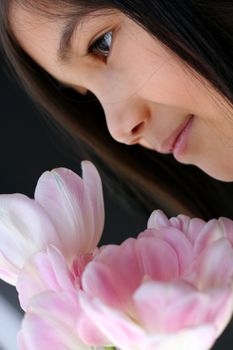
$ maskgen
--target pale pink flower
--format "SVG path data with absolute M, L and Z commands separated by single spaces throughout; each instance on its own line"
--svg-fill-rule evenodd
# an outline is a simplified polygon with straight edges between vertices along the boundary
M 98 173 L 93 165 L 88 161 L 82 162 L 83 180 L 70 170 L 63 168 L 55 169 L 50 172 L 45 172 L 39 179 L 35 192 L 35 201 L 21 194 L 0 195 L 0 211 L 1 215 L 0 228 L 0 238 L 2 242 L 0 249 L 1 256 L 0 267 L 0 277 L 10 283 L 15 284 L 19 293 L 20 304 L 26 313 L 18 339 L 20 349 L 39 349 L 43 346 L 44 350 L 69 348 L 92 349 L 89 345 L 85 344 L 79 336 L 78 328 L 85 329 L 82 333 L 85 339 L 85 332 L 91 335 L 91 342 L 108 344 L 107 340 L 80 308 L 77 291 L 80 287 L 82 273 L 88 263 L 98 251 L 97 245 L 103 231 L 104 217 L 103 195 L 101 181 Z
M 61 168 L 43 174 L 38 182 L 34 201 L 20 194 L 0 196 L 0 277 L 11 283 L 16 284 L 21 304 L 26 313 L 18 339 L 21 350 L 76 349 L 98 349 L 113 344 L 122 350 L 205 350 L 210 348 L 230 320 L 233 308 L 233 221 L 223 218 L 206 222 L 181 215 L 175 218 L 168 219 L 161 211 L 155 211 L 150 217 L 147 230 L 139 235 L 137 239 L 129 238 L 120 245 L 109 245 L 98 249 L 97 245 L 101 236 L 104 222 L 104 213 L 101 180 L 94 166 L 89 162 L 83 162 L 83 181 L 70 170 Z
M 151 216 L 148 222 L 148 229 L 139 235 L 137 239 L 128 239 L 119 246 L 113 245 L 102 247 L 100 251 L 86 267 L 81 277 L 82 288 L 78 293 L 81 307 L 111 342 L 123 350 L 169 350 L 204 350 L 210 348 L 230 320 L 233 310 L 233 222 L 225 218 L 210 221 L 206 223 L 199 219 L 192 219 L 181 215 L 176 218 L 169 219 L 160 211 L 156 211 Z
M 73 259 L 80 255 L 91 254 L 96 247 L 101 237 L 104 223 L 104 213 L 102 187 L 101 181 L 98 173 L 92 163 L 87 161 L 82 162 L 83 174 L 83 180 L 72 171 L 64 168 L 55 169 L 50 172 L 45 172 L 39 179 L 35 192 L 35 200 L 29 198 L 21 194 L 0 195 L 0 277 L 7 282 L 15 285 L 17 280 L 18 275 L 27 260 L 36 252 L 45 250 L 49 244 L 56 246 L 61 251 L 69 265 L 73 265 Z
M 97 171 L 90 162 L 83 162 L 83 180 L 70 170 L 61 168 L 43 174 L 40 178 L 36 188 L 34 201 L 23 196 L 27 203 L 26 212 L 35 207 L 35 219 L 34 226 L 28 227 L 26 222 L 28 249 L 17 252 L 21 259 L 21 264 L 17 266 L 14 272 L 14 278 L 18 292 L 21 306 L 26 312 L 18 338 L 19 348 L 23 350 L 41 349 L 46 350 L 57 349 L 92 349 L 85 340 L 95 344 L 108 344 L 108 340 L 80 308 L 77 291 L 81 286 L 81 276 L 85 267 L 98 251 L 97 245 L 103 230 L 104 216 L 103 198 L 101 182 Z M 8 217 L 3 221 L 3 225 L 10 227 L 8 245 L 6 250 L 9 260 L 15 248 L 15 241 L 11 242 L 14 231 L 16 231 L 20 245 L 24 237 L 24 231 L 20 225 L 21 213 L 19 209 L 21 202 L 15 204 L 15 196 L 11 195 L 5 198 L 6 203 L 11 199 L 16 208 L 12 217 L 12 204 L 7 211 Z M 53 236 L 46 237 L 47 227 L 44 220 L 44 216 L 53 230 Z M 41 232 L 33 233 L 36 225 L 40 226 Z M 40 213 L 44 211 L 47 214 L 42 217 Z M 78 335 L 81 328 L 82 338 Z M 12 265 L 8 268 L 12 272 Z M 98 346 L 99 350 L 103 348 Z
M 108 345 L 109 341 L 80 307 L 79 299 L 77 294 L 78 290 L 82 288 L 81 281 L 81 276 L 85 267 L 93 257 L 92 253 L 77 257 L 74 261 L 72 266 L 68 267 L 64 257 L 58 249 L 52 246 L 48 246 L 46 251 L 37 253 L 25 264 L 18 277 L 17 286 L 20 302 L 23 309 L 27 311 L 19 337 L 20 350 L 28 349 L 33 350 L 39 349 L 43 346 L 43 350 L 60 349 L 73 349 L 75 348 L 86 349 L 94 345 L 101 349 L 103 345 Z

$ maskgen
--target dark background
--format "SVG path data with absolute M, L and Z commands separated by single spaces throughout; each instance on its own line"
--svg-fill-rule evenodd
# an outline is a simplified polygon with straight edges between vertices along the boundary
M 13 193 L 18 192 L 33 197 L 35 186 L 39 177 L 44 171 L 59 167 L 67 167 L 80 174 L 80 158 L 75 160 L 69 156 L 69 152 L 64 149 L 60 144 L 59 136 L 49 130 L 38 111 L 15 81 L 6 75 L 4 63 L 0 60 L 0 88 L 1 104 L 0 115 L 1 119 L 0 138 L 0 159 L 1 163 L 0 182 L 0 193 Z M 105 189 L 106 223 L 102 242 L 107 243 L 119 243 L 130 236 L 134 236 L 146 227 L 147 217 L 138 212 L 134 214 L 125 207 L 110 193 Z M 0 281 L 0 295 L 15 308 L 16 312 L 21 312 L 18 306 L 17 295 L 14 288 Z M 233 346 L 233 328 L 229 326 L 214 348 L 216 350 L 232 350 Z M 0 338 L 0 350 L 14 350 L 9 348 L 2 348 Z

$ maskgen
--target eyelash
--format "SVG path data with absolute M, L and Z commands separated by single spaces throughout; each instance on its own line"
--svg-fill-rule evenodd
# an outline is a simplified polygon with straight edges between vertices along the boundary
M 90 54 L 96 56 L 97 58 L 102 60 L 106 62 L 110 54 L 112 46 L 113 36 L 113 32 L 111 31 L 105 32 L 102 36 L 98 38 L 89 46 L 88 50 L 88 54 Z M 103 43 L 106 38 L 109 39 L 110 36 L 111 40 L 111 44 L 108 43 L 109 47 L 108 53 L 103 53 L 104 49 L 101 53 L 100 51 L 102 50 L 99 48 L 98 49 L 98 44 Z

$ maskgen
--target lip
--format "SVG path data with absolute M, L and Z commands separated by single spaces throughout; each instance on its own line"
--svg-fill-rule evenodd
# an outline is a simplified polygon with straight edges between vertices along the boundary
M 184 123 L 179 126 L 159 147 L 160 148 L 156 150 L 161 153 L 168 154 L 172 153 L 175 155 L 181 154 L 182 149 L 183 151 L 187 142 L 188 132 L 191 126 L 194 116 L 195 115 L 192 114 L 188 115 Z
M 177 137 L 173 145 L 172 154 L 173 152 L 174 157 L 178 160 L 182 155 L 184 153 L 187 146 L 189 134 L 193 123 L 194 115 L 193 116 L 192 114 L 187 123 L 183 129 Z

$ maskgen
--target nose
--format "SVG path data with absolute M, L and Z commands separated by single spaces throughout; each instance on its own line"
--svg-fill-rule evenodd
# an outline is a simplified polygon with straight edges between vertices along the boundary
M 104 110 L 108 129 L 113 138 L 117 141 L 125 144 L 130 145 L 137 143 L 139 139 L 145 136 L 146 129 L 149 119 L 150 114 L 149 109 L 142 101 L 138 100 L 139 101 L 130 101 L 120 102 L 108 104 L 103 105 Z

